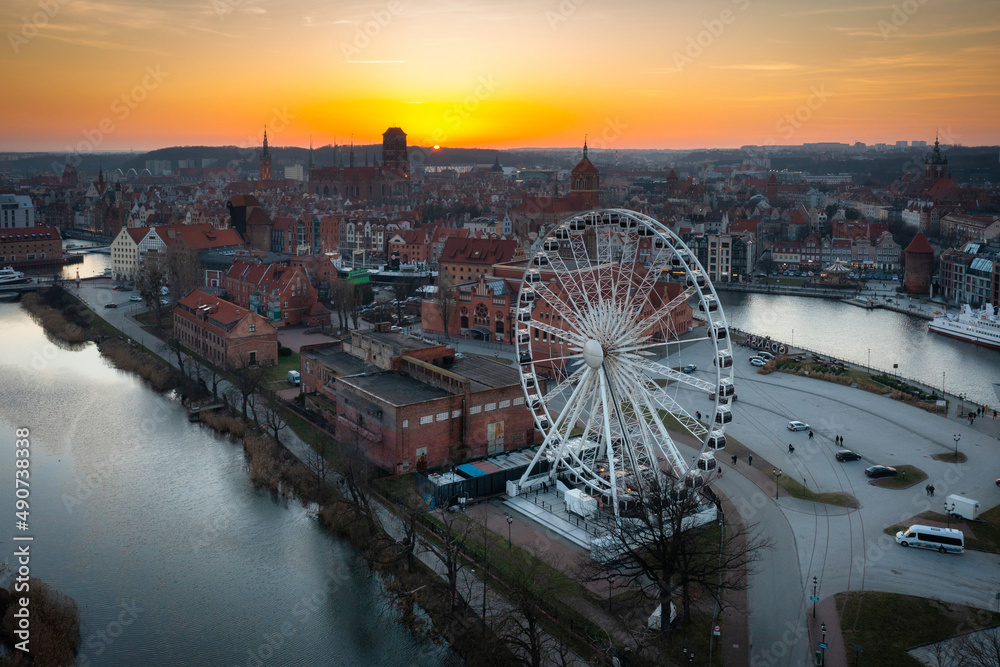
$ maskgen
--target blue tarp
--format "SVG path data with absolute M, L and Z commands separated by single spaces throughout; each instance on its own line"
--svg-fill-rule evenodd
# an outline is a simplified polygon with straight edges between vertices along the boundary
M 478 477 L 487 475 L 486 472 L 470 464 L 463 464 L 456 467 L 457 471 L 467 478 Z

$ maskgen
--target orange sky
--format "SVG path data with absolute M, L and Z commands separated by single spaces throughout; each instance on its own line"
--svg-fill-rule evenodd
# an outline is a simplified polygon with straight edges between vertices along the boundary
M 714 0 L 706 2 L 571 0 L 328 2 L 297 0 L 5 0 L 0 5 L 0 85 L 0 150 L 147 149 L 171 145 L 256 143 L 265 122 L 273 145 L 299 145 L 378 141 L 386 126 L 401 125 L 411 144 L 510 148 L 522 146 L 578 146 L 586 133 L 592 146 L 615 148 L 683 148 L 822 141 L 879 142 L 933 138 L 937 129 L 951 141 L 971 145 L 1000 143 L 997 108 L 1000 85 L 1000 17 L 995 0 L 856 0 L 847 5 L 787 0 Z

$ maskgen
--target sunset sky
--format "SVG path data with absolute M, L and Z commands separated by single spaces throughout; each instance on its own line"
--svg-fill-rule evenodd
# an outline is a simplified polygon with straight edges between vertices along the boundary
M 253 145 L 267 123 L 272 146 L 298 145 L 380 141 L 386 127 L 397 124 L 409 134 L 409 144 L 478 147 L 578 146 L 586 133 L 592 145 L 614 148 L 685 148 L 834 141 L 892 142 L 900 139 L 933 141 L 936 129 L 963 145 L 1000 144 L 1000 10 L 995 0 L 934 0 L 818 2 L 783 0 L 640 1 L 570 0 L 317 2 L 306 0 L 4 0 L 0 5 L 0 85 L 0 150 L 64 150 L 86 141 L 98 150 L 148 149 L 176 145 Z

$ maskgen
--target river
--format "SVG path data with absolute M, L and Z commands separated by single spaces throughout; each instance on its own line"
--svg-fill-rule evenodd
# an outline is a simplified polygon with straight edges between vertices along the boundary
M 31 572 L 78 602 L 81 612 L 83 641 L 77 665 L 212 666 L 279 665 L 438 665 L 451 658 L 448 650 L 420 641 L 398 623 L 398 614 L 380 599 L 378 583 L 370 578 L 354 549 L 324 532 L 311 512 L 296 502 L 278 502 L 251 487 L 241 447 L 188 420 L 179 404 L 146 388 L 139 380 L 106 364 L 93 345 L 70 351 L 52 344 L 17 304 L 0 304 L 0 472 L 0 496 L 14 512 L 14 431 L 21 427 L 31 428 L 30 515 Z M 12 561 L 12 516 L 3 560 Z
M 993 383 L 1000 383 L 1000 352 L 927 332 L 927 320 L 887 310 L 868 310 L 833 300 L 813 298 L 749 293 L 720 292 L 720 299 L 729 324 L 739 329 L 833 356 L 865 366 L 870 362 L 873 368 L 895 372 L 940 390 L 943 383 L 945 392 L 955 395 L 967 392 L 969 400 L 995 407 L 1000 404 Z

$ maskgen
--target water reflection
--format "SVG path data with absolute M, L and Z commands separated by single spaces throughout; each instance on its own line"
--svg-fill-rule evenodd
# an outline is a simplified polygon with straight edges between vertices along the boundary
M 774 295 L 721 292 L 720 297 L 727 318 L 732 326 L 864 365 L 871 364 L 872 368 L 894 372 L 893 365 L 899 364 L 895 372 L 925 383 L 940 390 L 943 384 L 947 393 L 967 392 L 971 400 L 992 406 L 1000 403 L 993 384 L 1000 382 L 1000 352 L 929 333 L 926 320 L 886 310 L 867 310 L 833 300 Z

